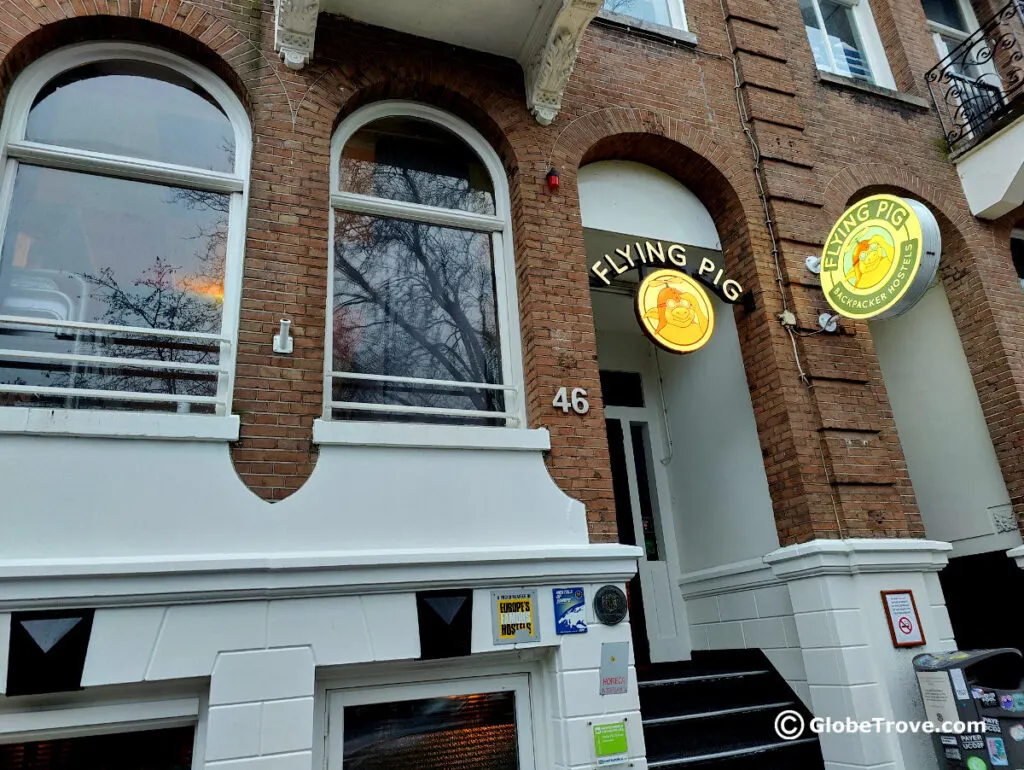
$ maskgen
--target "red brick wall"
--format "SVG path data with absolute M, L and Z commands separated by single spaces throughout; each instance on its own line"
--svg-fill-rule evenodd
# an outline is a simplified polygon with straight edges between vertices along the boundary
M 586 503 L 594 540 L 614 540 L 615 523 L 576 184 L 578 165 L 610 157 L 644 161 L 673 175 L 694 190 L 715 218 L 729 264 L 756 296 L 753 312 L 736 311 L 739 334 L 781 541 L 786 544 L 818 537 L 924 535 L 866 323 L 844 323 L 841 335 L 807 335 L 826 306 L 817 281 L 803 266 L 805 255 L 819 252 L 832 220 L 850 200 L 869 190 L 902 191 L 926 202 L 941 220 L 946 248 L 942 274 L 1018 514 L 1024 514 L 1024 470 L 1015 462 L 1024 443 L 1024 330 L 1018 322 L 1024 305 L 1009 259 L 1008 225 L 982 223 L 970 217 L 955 170 L 943 153 L 938 121 L 928 107 L 819 81 L 796 5 L 764 0 L 690 0 L 686 11 L 699 51 L 596 24 L 587 33 L 558 118 L 550 127 L 539 126 L 526 111 L 521 69 L 513 62 L 321 15 L 314 59 L 303 71 L 287 71 L 274 53 L 271 0 L 5 0 L 0 26 L 0 88 L 39 53 L 75 40 L 114 37 L 150 41 L 181 51 L 212 67 L 235 87 L 251 110 L 255 135 L 235 403 L 244 427 L 232 454 L 240 476 L 259 496 L 276 501 L 301 486 L 317 461 L 311 422 L 320 415 L 327 274 L 328 171 L 330 136 L 343 114 L 379 98 L 408 98 L 436 104 L 468 120 L 492 142 L 505 164 L 511 194 L 529 421 L 552 431 L 549 471 L 564 490 Z M 921 78 L 935 58 L 918 0 L 871 0 L 898 87 L 915 97 L 928 94 Z M 780 284 L 749 148 L 737 111 L 731 53 L 735 51 L 751 130 L 762 151 L 767 205 L 779 239 Z M 587 416 L 565 415 L 550 408 L 553 393 L 561 384 L 587 387 L 594 407 Z M 283 315 L 293 319 L 296 349 L 290 358 L 274 357 L 270 349 L 275 323 Z M 801 335 L 794 341 L 775 319 L 785 304 L 797 313 Z M 561 170 L 559 194 L 548 195 L 543 180 L 551 163 Z

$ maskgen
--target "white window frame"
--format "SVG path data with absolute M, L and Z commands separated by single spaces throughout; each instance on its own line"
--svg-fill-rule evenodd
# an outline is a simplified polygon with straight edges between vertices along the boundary
M 529 673 L 486 676 L 408 683 L 385 684 L 374 686 L 326 690 L 326 753 L 325 770 L 343 770 L 344 730 L 344 708 L 350 706 L 465 695 L 511 691 L 515 693 L 516 732 L 519 752 L 518 770 L 537 770 L 537 737 L 535 733 Z
M 48 168 L 76 171 L 135 181 L 190 188 L 230 195 L 221 332 L 217 334 L 163 331 L 159 337 L 175 337 L 220 343 L 220 355 L 216 365 L 179 365 L 194 370 L 211 371 L 218 375 L 217 396 L 185 396 L 153 398 L 153 394 L 110 391 L 106 397 L 116 400 L 177 402 L 181 410 L 191 403 L 214 404 L 216 415 L 200 415 L 8 406 L 0 406 L 0 433 L 49 433 L 114 437 L 238 440 L 238 417 L 231 414 L 235 370 L 252 142 L 250 121 L 244 107 L 232 90 L 208 69 L 167 51 L 139 44 L 114 42 L 90 42 L 64 47 L 33 62 L 16 78 L 10 90 L 0 126 L 0 244 L 3 240 L 12 202 L 17 168 L 23 162 Z M 62 73 L 90 63 L 115 60 L 134 61 L 159 65 L 173 69 L 203 88 L 218 104 L 233 126 L 235 137 L 235 169 L 231 174 L 143 159 L 38 143 L 26 140 L 29 112 L 40 90 Z M 46 326 L 154 334 L 152 329 L 93 324 L 9 319 L 18 317 L 0 316 L 0 324 Z M 54 395 L 82 396 L 108 392 L 56 388 Z M 18 392 L 20 387 L 0 385 L 0 392 Z M 50 392 L 34 386 L 26 386 L 34 392 Z M 86 357 L 102 363 L 102 356 Z
M 926 18 L 929 29 L 932 33 L 933 39 L 940 59 L 945 58 L 950 52 L 941 38 L 942 35 L 953 39 L 960 43 L 978 29 L 979 25 L 972 6 L 967 0 L 952 0 L 958 5 L 967 27 L 966 31 L 950 27 Z
M 387 414 L 410 413 L 503 418 L 506 429 L 525 426 L 521 345 L 509 192 L 503 165 L 495 151 L 479 132 L 457 117 L 429 105 L 401 100 L 388 100 L 364 106 L 345 119 L 336 130 L 331 142 L 329 245 L 324 368 L 324 417 L 315 427 L 315 439 L 322 443 L 347 442 L 341 435 L 384 433 L 396 423 L 332 420 L 334 408 L 353 409 L 349 402 L 333 402 L 333 382 L 341 378 L 431 384 L 452 382 L 408 377 L 360 376 L 334 371 L 333 353 L 334 255 L 335 211 L 340 210 L 373 216 L 390 217 L 490 233 L 496 297 L 496 317 L 502 363 L 502 383 L 487 388 L 505 391 L 505 412 L 499 413 L 481 411 L 415 407 L 396 408 L 374 404 L 357 404 L 354 410 Z M 488 171 L 494 192 L 495 215 L 487 215 L 392 200 L 341 190 L 340 162 L 343 148 L 356 132 L 369 123 L 386 117 L 406 117 L 424 120 L 449 130 L 474 152 Z M 427 433 L 436 436 L 453 430 L 460 433 L 495 430 L 474 426 L 401 423 L 402 433 Z M 340 434 L 332 426 L 346 426 Z
M 875 24 L 868 0 L 833 0 L 851 9 L 854 23 L 854 31 L 871 72 L 873 85 L 896 91 L 896 86 L 879 33 Z M 816 63 L 817 68 L 839 77 L 849 77 L 839 71 L 829 39 L 827 30 L 818 0 L 810 0 L 825 43 L 824 47 L 829 66 L 824 67 Z
M 973 8 L 969 0 L 954 0 L 958 5 L 967 28 L 966 32 L 925 18 L 940 61 L 946 58 L 953 49 L 946 45 L 943 36 L 954 39 L 957 47 L 975 32 L 980 26 Z M 989 86 L 996 86 L 1001 93 L 1005 94 L 1002 80 L 994 65 L 994 57 L 980 64 L 973 65 L 979 73 L 977 79 Z M 968 125 L 964 127 L 963 139 L 973 136 L 973 132 Z M 983 80 L 987 76 L 991 80 Z M 955 100 L 959 104 L 959 99 Z
M 950 27 L 926 18 L 927 24 L 930 31 L 940 60 L 944 59 L 950 54 L 951 50 L 942 39 L 943 36 L 955 40 L 958 45 L 979 29 L 980 25 L 972 5 L 966 0 L 954 0 L 959 7 L 967 28 L 966 31 Z M 991 57 L 988 61 L 975 65 L 982 74 L 991 76 L 993 80 L 989 85 L 998 86 L 1002 92 L 1002 82 L 993 64 Z
M 685 32 L 689 32 L 686 17 L 684 0 L 665 0 L 670 19 L 670 23 L 668 27 Z M 649 22 L 622 11 L 605 11 L 605 13 L 613 14 L 617 16 L 635 19 L 642 24 L 649 24 L 655 27 L 662 27 L 667 26 L 653 22 Z

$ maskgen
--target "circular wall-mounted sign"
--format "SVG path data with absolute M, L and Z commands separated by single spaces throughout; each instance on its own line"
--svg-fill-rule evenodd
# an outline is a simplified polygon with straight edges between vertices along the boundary
M 929 210 L 920 202 L 884 194 L 865 198 L 847 209 L 829 234 L 822 258 L 820 276 L 826 299 L 834 310 L 849 319 L 880 319 L 898 316 L 913 307 L 929 288 L 937 272 L 941 250 L 941 238 L 936 220 Z
M 623 621 L 627 614 L 627 599 L 625 593 L 617 587 L 612 585 L 605 585 L 596 592 L 593 603 L 594 612 L 598 621 L 606 625 L 615 625 Z
M 664 349 L 674 353 L 685 353 L 694 351 L 705 345 L 711 337 L 714 329 L 714 311 L 707 293 L 692 277 L 676 270 L 662 269 L 649 274 L 639 286 L 636 298 L 636 311 L 641 327 L 650 339 Z

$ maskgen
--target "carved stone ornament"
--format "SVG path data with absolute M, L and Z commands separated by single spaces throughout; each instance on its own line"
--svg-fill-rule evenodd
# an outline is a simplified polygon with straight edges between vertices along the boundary
M 275 0 L 275 49 L 281 56 L 288 68 L 296 70 L 302 69 L 310 60 L 313 53 L 316 27 L 319 10 L 319 0 Z
M 547 125 L 553 122 L 559 111 L 563 94 L 574 67 L 583 33 L 602 6 L 604 0 L 560 0 L 560 6 L 546 35 L 540 37 L 531 50 L 525 52 L 522 60 L 525 76 L 527 106 L 540 124 Z
M 989 507 L 996 529 L 997 533 L 1003 533 L 1014 532 L 1018 530 L 1017 520 L 1011 504 Z

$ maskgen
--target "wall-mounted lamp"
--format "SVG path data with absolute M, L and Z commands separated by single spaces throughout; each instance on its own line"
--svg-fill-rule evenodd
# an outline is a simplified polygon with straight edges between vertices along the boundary
M 553 194 L 558 191 L 560 181 L 558 171 L 553 167 L 551 167 L 546 176 L 546 180 L 549 192 Z
M 817 256 L 807 256 L 805 260 L 805 266 L 810 272 L 816 275 L 820 274 L 821 270 L 821 257 Z
M 291 320 L 281 319 L 279 334 L 273 336 L 273 352 L 280 354 L 291 354 L 293 351 L 293 338 L 291 337 L 290 330 Z
M 822 313 L 819 317 L 818 321 L 822 331 L 829 333 L 837 332 L 839 316 L 829 313 Z

